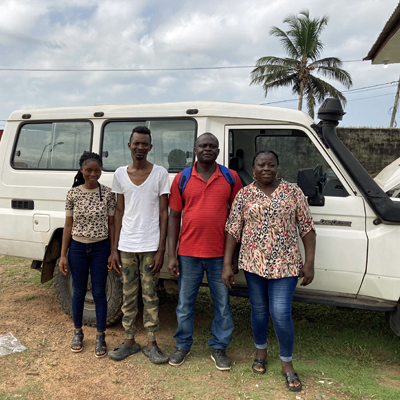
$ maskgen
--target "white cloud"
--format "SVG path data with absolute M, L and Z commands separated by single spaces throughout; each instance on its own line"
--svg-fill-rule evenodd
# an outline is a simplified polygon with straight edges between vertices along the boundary
M 253 65 L 258 58 L 265 55 L 286 56 L 278 40 L 268 35 L 273 25 L 284 28 L 283 20 L 287 15 L 308 8 L 312 18 L 328 14 L 331 20 L 320 38 L 326 44 L 322 56 L 335 56 L 345 60 L 361 60 L 368 52 L 399 0 L 337 0 L 330 2 L 315 0 L 304 0 L 301 4 L 296 0 L 252 0 L 245 2 L 237 0 L 171 1 L 151 0 L 45 0 L 2 0 L 0 7 L 2 22 L 0 29 L 0 54 L 3 67 L 20 68 L 90 69 L 111 68 L 189 68 L 219 66 Z M 261 87 L 249 86 L 251 68 L 238 69 L 147 72 L 0 72 L 0 91 L 8 95 L 2 97 L 0 119 L 5 119 L 15 108 L 90 104 L 175 101 L 205 99 L 258 103 L 274 102 L 293 98 L 289 88 L 271 91 L 266 99 Z M 362 87 L 398 79 L 399 69 L 394 65 L 387 69 L 373 66 L 368 62 L 350 62 L 343 65 L 352 75 L 355 87 Z M 349 100 L 346 119 L 360 125 L 367 114 L 370 119 L 374 116 L 376 125 L 384 125 L 387 119 L 382 110 L 391 106 L 391 96 L 376 98 L 377 109 L 373 100 L 363 102 L 372 109 L 366 112 L 362 100 L 350 100 L 356 95 L 348 95 Z M 296 109 L 297 101 L 278 105 Z M 358 95 L 358 97 L 384 93 L 377 90 Z

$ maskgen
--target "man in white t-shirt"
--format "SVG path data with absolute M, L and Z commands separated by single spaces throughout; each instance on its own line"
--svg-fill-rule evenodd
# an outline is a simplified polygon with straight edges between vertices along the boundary
M 144 126 L 139 126 L 133 129 L 128 146 L 131 152 L 132 164 L 118 168 L 115 172 L 111 190 L 117 194 L 117 208 L 115 214 L 115 244 L 112 259 L 113 269 L 122 274 L 123 282 L 123 316 L 122 323 L 125 330 L 125 341 L 121 346 L 108 353 L 109 357 L 115 360 L 122 360 L 141 350 L 154 363 L 159 364 L 168 362 L 168 356 L 158 347 L 155 334 L 159 326 L 158 311 L 159 305 L 156 287 L 159 276 L 159 272 L 163 264 L 166 240 L 168 211 L 168 196 L 170 192 L 169 175 L 165 168 L 153 164 L 147 161 L 147 154 L 152 148 L 150 130 Z M 142 348 L 135 340 L 136 327 L 135 322 L 138 310 L 139 279 L 141 283 L 144 308 L 143 315 L 143 323 L 147 331 L 148 337 L 147 345 Z

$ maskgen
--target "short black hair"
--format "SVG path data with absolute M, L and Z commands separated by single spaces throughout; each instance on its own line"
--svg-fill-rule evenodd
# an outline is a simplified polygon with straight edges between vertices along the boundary
M 261 150 L 256 153 L 253 158 L 252 165 L 253 167 L 255 164 L 255 162 L 258 156 L 262 154 L 273 154 L 275 157 L 277 161 L 277 165 L 279 166 L 279 158 L 277 154 L 274 151 L 270 150 Z
M 98 163 L 102 169 L 103 165 L 101 157 L 96 153 L 92 152 L 87 152 L 85 151 L 80 158 L 79 162 L 79 166 L 81 167 L 89 161 L 92 160 L 98 162 Z M 79 170 L 76 175 L 75 174 L 74 181 L 72 187 L 75 187 L 84 184 L 85 182 L 82 172 Z
M 150 144 L 152 140 L 151 136 L 151 132 L 150 129 L 145 126 L 138 126 L 134 128 L 133 129 L 131 135 L 130 134 L 129 142 L 131 142 L 133 134 L 136 132 L 137 133 L 144 134 L 148 134 L 150 138 Z
M 195 143 L 195 147 L 197 146 L 199 139 L 203 136 L 207 135 L 213 137 L 216 141 L 219 149 L 219 143 L 218 139 L 215 135 L 210 132 L 206 132 L 202 134 L 196 138 Z

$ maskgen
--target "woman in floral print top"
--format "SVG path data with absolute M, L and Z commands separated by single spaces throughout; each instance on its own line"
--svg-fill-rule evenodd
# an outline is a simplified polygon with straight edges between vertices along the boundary
M 255 181 L 238 192 L 226 225 L 227 232 L 222 279 L 225 285 L 230 288 L 234 278 L 232 267 L 232 259 L 237 243 L 241 242 L 238 268 L 244 270 L 249 292 L 251 307 L 251 321 L 256 350 L 256 355 L 252 368 L 254 373 L 266 373 L 265 364 L 267 356 L 267 332 L 269 315 L 271 315 L 279 342 L 282 373 L 285 377 L 287 386 L 290 391 L 300 391 L 302 386 L 292 364 L 294 336 L 294 330 L 291 312 L 293 295 L 298 280 L 302 279 L 301 285 L 305 286 L 311 283 L 314 276 L 315 230 L 307 200 L 298 186 L 276 178 L 279 161 L 278 155 L 271 151 L 261 151 L 256 154 L 253 160 L 253 171 Z M 298 234 L 302 238 L 305 250 L 305 261 L 303 265 L 298 240 Z

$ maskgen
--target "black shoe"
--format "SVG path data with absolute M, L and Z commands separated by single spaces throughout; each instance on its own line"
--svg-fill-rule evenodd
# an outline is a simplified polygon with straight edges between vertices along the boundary
M 217 369 L 222 370 L 230 370 L 231 368 L 231 362 L 229 358 L 227 356 L 225 350 L 221 349 L 214 349 L 213 348 L 211 357 L 212 359 L 215 363 Z
M 169 364 L 172 366 L 180 366 L 184 362 L 186 357 L 190 352 L 190 350 L 186 350 L 179 348 L 176 347 L 173 353 L 172 352 L 169 358 Z

